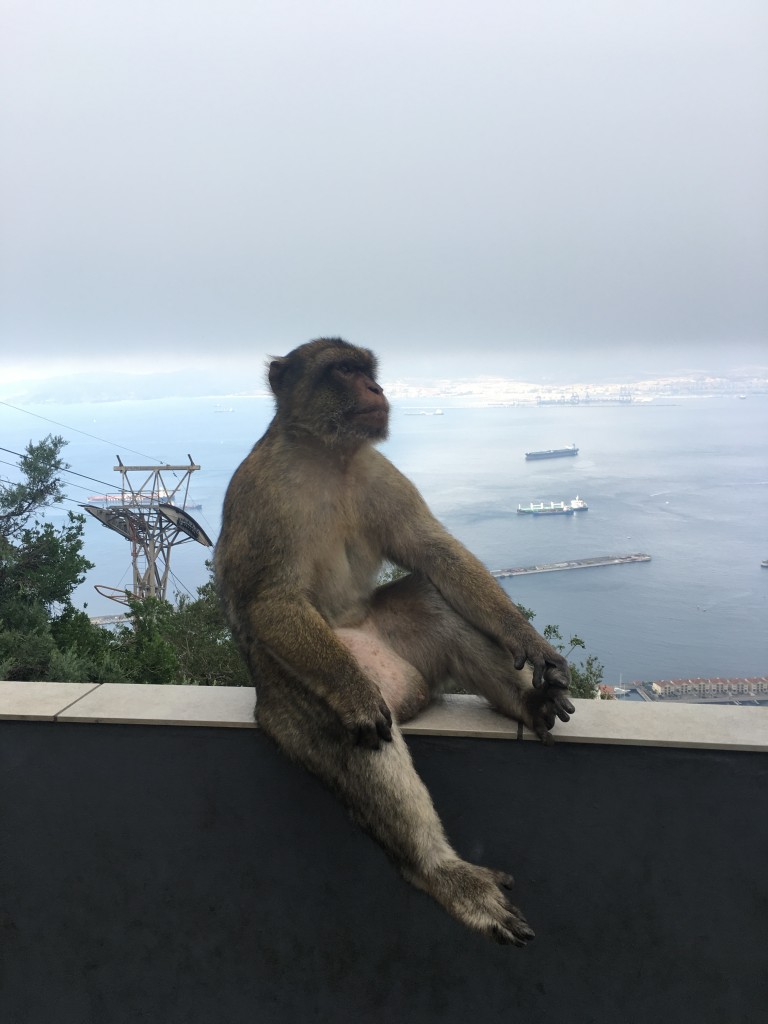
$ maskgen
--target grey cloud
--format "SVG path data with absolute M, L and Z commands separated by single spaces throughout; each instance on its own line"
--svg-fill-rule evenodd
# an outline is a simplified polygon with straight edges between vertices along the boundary
M 768 115 L 768 8 L 752 2 L 508 3 L 259 3 L 102 5 L 93 0 L 30 5 L 15 0 L 8 7 L 3 64 L 9 102 L 2 113 L 3 337 L 41 356 L 67 346 L 81 355 L 123 345 L 151 355 L 162 344 L 200 353 L 278 351 L 319 333 L 343 333 L 402 356 L 417 349 L 440 353 L 459 366 L 469 349 L 509 361 L 522 346 L 540 358 L 571 359 L 575 347 L 599 359 L 623 353 L 737 349 L 750 358 L 766 342 Z

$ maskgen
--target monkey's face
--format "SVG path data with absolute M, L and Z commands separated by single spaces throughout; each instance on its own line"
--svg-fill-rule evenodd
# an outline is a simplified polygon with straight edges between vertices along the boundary
M 372 367 L 356 365 L 353 361 L 345 360 L 332 368 L 331 377 L 339 398 L 339 407 L 343 412 L 346 428 L 344 432 L 354 437 L 373 440 L 384 440 L 388 433 L 389 404 L 382 389 L 372 375 Z
M 376 378 L 377 363 L 372 352 L 349 344 L 341 339 L 317 339 L 272 362 L 269 369 L 269 382 L 277 400 L 278 418 L 285 429 L 293 436 L 309 434 L 330 447 L 354 447 L 366 442 L 383 440 L 387 437 L 389 404 Z

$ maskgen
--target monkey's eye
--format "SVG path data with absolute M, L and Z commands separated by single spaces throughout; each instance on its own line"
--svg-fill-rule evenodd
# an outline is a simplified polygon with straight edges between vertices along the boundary
M 351 375 L 356 372 L 356 368 L 353 364 L 349 363 L 342 363 L 337 365 L 336 369 L 341 373 L 345 375 Z

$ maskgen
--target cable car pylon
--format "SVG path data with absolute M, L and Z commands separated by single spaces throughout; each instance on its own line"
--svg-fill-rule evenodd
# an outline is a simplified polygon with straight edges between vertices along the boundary
M 212 542 L 203 529 L 186 509 L 189 499 L 189 485 L 193 473 L 201 469 L 188 454 L 189 465 L 126 466 L 118 456 L 114 470 L 122 475 L 120 493 L 91 497 L 90 501 L 104 502 L 98 505 L 85 504 L 81 506 L 103 525 L 128 540 L 131 545 L 132 573 L 132 588 L 121 589 L 97 585 L 96 590 L 106 597 L 127 605 L 132 597 L 141 600 L 149 597 L 166 598 L 172 547 L 192 541 L 211 548 Z

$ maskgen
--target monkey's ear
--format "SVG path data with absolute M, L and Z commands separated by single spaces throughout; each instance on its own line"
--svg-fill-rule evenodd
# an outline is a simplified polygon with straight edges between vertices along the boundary
M 268 376 L 269 387 L 276 396 L 281 388 L 287 364 L 287 358 L 276 358 L 271 361 L 269 365 Z

